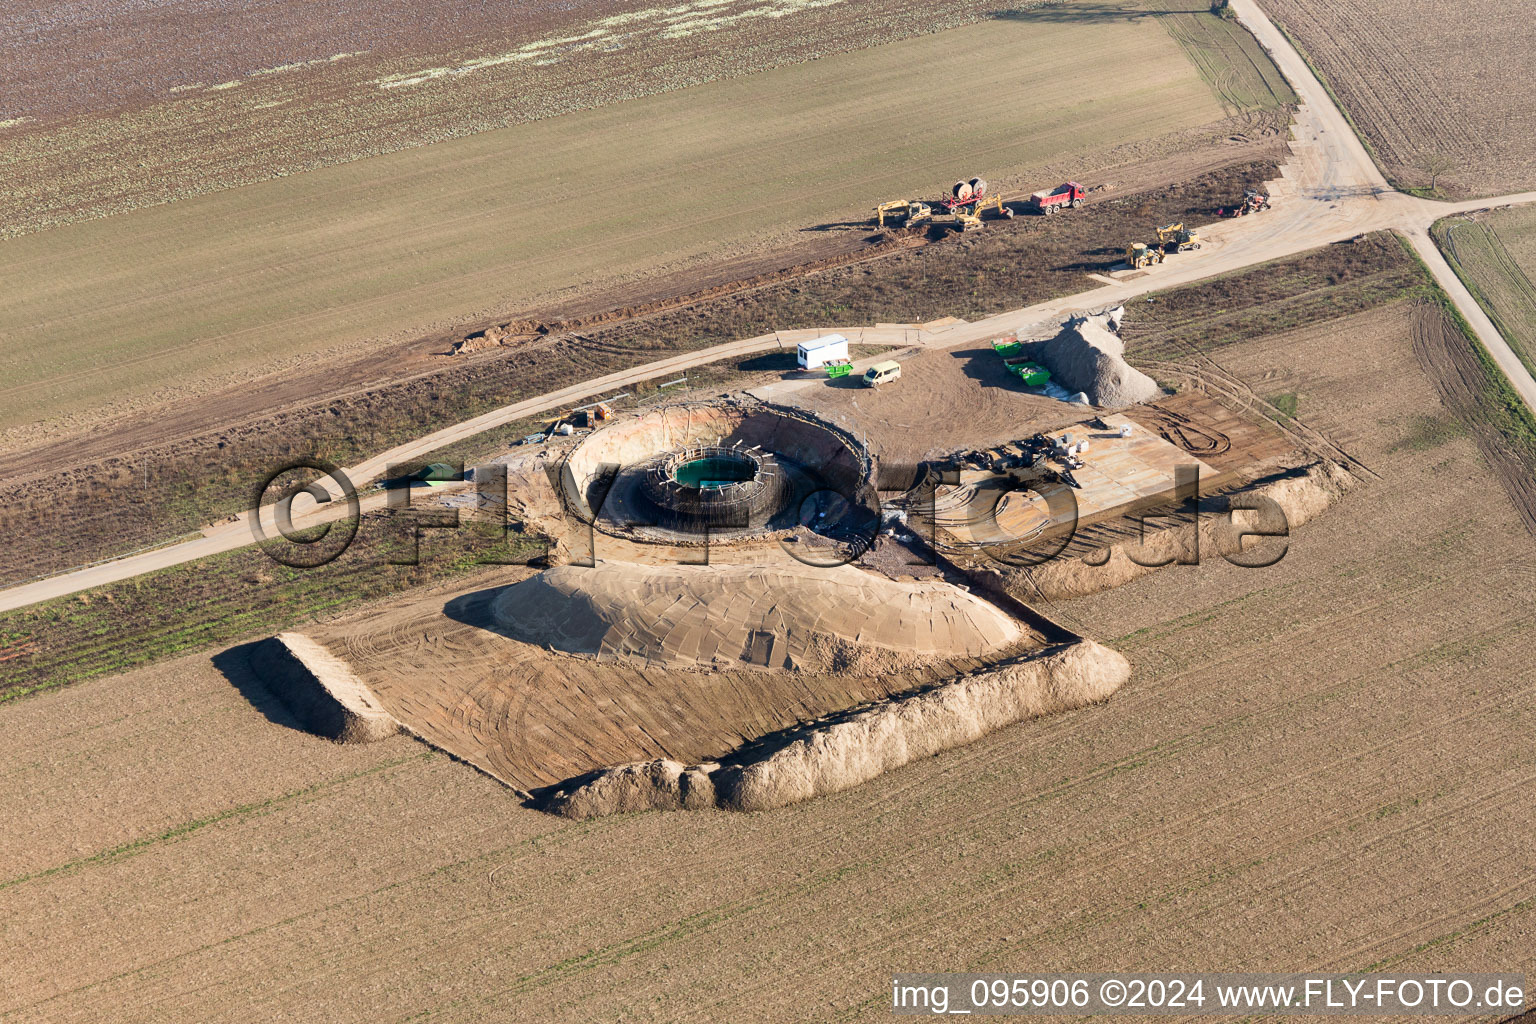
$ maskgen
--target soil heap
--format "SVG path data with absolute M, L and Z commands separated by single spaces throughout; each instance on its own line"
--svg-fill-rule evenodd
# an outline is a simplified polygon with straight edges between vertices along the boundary
M 983 657 L 1026 637 L 1022 629 L 1005 611 L 944 582 L 897 582 L 848 565 L 826 568 L 801 565 L 778 567 L 601 563 L 594 567 L 558 566 L 506 589 L 491 606 L 498 629 L 515 639 L 564 652 L 664 667 L 747 667 L 828 672 L 884 673 L 926 661 Z
M 1124 360 L 1124 341 L 1115 333 L 1119 323 L 1118 309 L 1106 313 L 1070 319 L 1059 334 L 1038 347 L 1036 357 L 1051 372 L 1053 380 L 1069 390 L 1084 392 L 1092 404 L 1102 407 L 1117 408 L 1147 402 L 1160 396 L 1163 392 L 1152 379 Z

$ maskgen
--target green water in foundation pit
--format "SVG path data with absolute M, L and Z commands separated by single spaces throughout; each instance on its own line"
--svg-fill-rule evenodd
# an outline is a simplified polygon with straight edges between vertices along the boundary
M 703 489 L 713 489 L 753 479 L 755 475 L 755 467 L 748 461 L 725 458 L 703 458 L 684 463 L 676 468 L 675 479 L 682 485 Z

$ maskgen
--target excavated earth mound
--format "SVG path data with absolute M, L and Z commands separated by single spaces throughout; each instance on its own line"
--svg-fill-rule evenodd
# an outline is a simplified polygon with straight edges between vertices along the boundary
M 919 694 L 882 702 L 827 723 L 810 726 L 769 752 L 740 761 L 689 766 L 667 760 L 621 765 L 553 789 L 536 801 L 545 811 L 579 819 L 654 809 L 769 810 L 845 790 L 914 761 L 971 742 L 1008 725 L 1105 700 L 1129 679 L 1130 665 L 1122 655 L 1091 641 L 1084 640 L 1004 663 Z
M 400 723 L 385 711 L 373 692 L 355 675 L 349 665 L 307 635 L 287 631 L 261 642 L 248 656 L 252 668 L 267 686 L 311 732 L 346 743 L 369 742 L 386 738 L 400 731 Z
M 1049 369 L 1055 382 L 1070 390 L 1085 393 L 1095 406 L 1117 408 L 1150 401 L 1162 395 L 1162 391 L 1152 379 L 1125 361 L 1123 341 L 1113 329 L 1119 323 L 1115 312 L 1107 314 L 1071 319 L 1057 336 L 1038 346 L 1036 358 Z
M 852 567 L 652 566 L 603 562 L 595 567 L 559 566 L 508 588 L 494 601 L 492 611 L 498 630 L 521 641 L 569 653 L 665 667 L 754 667 L 869 674 L 892 671 L 927 660 L 983 657 L 1020 640 L 1025 633 L 1004 611 L 945 582 L 896 582 Z

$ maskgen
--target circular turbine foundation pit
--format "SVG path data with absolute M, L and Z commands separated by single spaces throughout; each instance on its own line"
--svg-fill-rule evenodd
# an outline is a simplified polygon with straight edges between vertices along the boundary
M 831 425 L 752 401 L 725 401 L 664 407 L 613 422 L 573 448 L 561 473 L 563 502 L 579 521 L 627 539 L 666 544 L 727 543 L 787 535 L 805 529 L 835 539 L 845 534 L 861 536 L 880 520 L 873 461 L 856 439 Z
M 761 450 L 700 443 L 657 455 L 645 468 L 643 491 L 668 522 L 661 524 L 681 528 L 745 528 L 763 523 L 781 509 L 785 490 L 785 475 L 772 454 Z

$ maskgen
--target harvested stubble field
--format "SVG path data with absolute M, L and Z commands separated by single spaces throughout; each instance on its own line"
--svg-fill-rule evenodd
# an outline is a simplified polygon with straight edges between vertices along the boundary
M 1004 11 L 975 0 L 687 0 L 662 7 L 608 0 L 505 6 L 342 2 L 328 6 L 322 19 L 302 5 L 274 1 L 231 8 L 213 3 L 180 4 L 173 16 L 105 3 L 76 4 L 42 18 L 35 10 L 0 13 L 0 37 L 12 58 L 0 71 L 0 130 L 7 144 L 0 163 L 12 173 L 0 197 L 0 236 L 176 199 L 707 82 L 728 79 L 995 18 L 1030 18 L 1034 8 L 1069 6 L 1037 0 Z M 1249 66 L 1247 35 L 1207 14 L 1183 13 L 1178 33 L 1234 111 L 1269 92 L 1264 74 Z M 1070 7 L 1099 19 L 1140 15 L 1142 4 L 1091 0 Z
M 517 1019 L 536 1013 L 570 1021 L 871 1020 L 886 1018 L 892 970 L 1160 969 L 1171 963 L 1230 970 L 1531 970 L 1536 868 L 1524 837 L 1532 828 L 1535 546 L 1464 431 L 1423 431 L 1421 418 L 1456 421 L 1410 346 L 1415 305 L 1401 302 L 1289 333 L 1283 346 L 1258 336 L 1222 348 L 1223 365 L 1253 386 L 1299 393 L 1297 413 L 1379 473 L 1294 537 L 1288 557 L 1267 571 L 1213 564 L 1157 572 L 1125 588 L 1051 609 L 1129 655 L 1136 673 L 1111 703 L 1007 729 L 829 798 L 764 815 L 649 813 L 571 824 L 520 808 L 508 790 L 401 737 L 366 747 L 336 747 L 303 735 L 237 671 L 233 686 L 198 656 L 12 705 L 0 726 L 10 757 L 3 811 L 0 940 L 15 953 L 0 986 L 0 1011 L 57 1021 L 298 1017 L 342 1021 L 433 1015 L 442 1020 Z
M 69 441 L 0 460 L 0 525 L 12 539 L 0 581 L 16 581 L 168 539 L 247 506 L 252 485 L 287 457 L 310 453 L 345 465 L 447 424 L 581 380 L 685 351 L 777 330 L 852 323 L 921 322 L 953 313 L 970 318 L 1094 286 L 1084 274 L 1109 268 L 1119 259 L 1119 248 L 1105 243 L 1145 229 L 1147 223 L 1203 217 L 1230 199 L 1234 181 L 1261 181 L 1277 173 L 1272 159 L 1235 164 L 1186 182 L 1083 207 L 1070 217 L 1023 217 L 894 255 L 788 280 L 616 325 L 562 333 L 491 358 L 454 362 L 431 376 L 329 396 L 323 403 L 255 416 L 229 427 L 163 444 L 153 417 L 115 444 L 133 454 L 87 457 L 93 443 Z M 55 524 L 70 522 L 68 544 L 60 544 Z
M 1439 164 L 1438 192 L 1451 198 L 1502 194 L 1536 187 L 1529 148 L 1536 137 L 1536 106 L 1531 103 L 1528 85 L 1536 68 L 1526 5 L 1480 0 L 1451 4 L 1435 0 L 1260 0 L 1260 5 L 1293 38 L 1363 136 L 1389 180 L 1403 188 L 1428 189 L 1433 165 Z
M 1532 279 L 1536 274 L 1536 209 L 1510 208 L 1463 218 L 1448 219 L 1435 224 L 1433 232 L 1435 239 L 1476 299 L 1527 368 L 1536 373 L 1536 286 Z
M 856 52 L 602 107 L 10 240 L 0 247 L 0 270 L 11 284 L 0 304 L 3 329 L 0 431 L 83 428 L 103 413 L 173 401 L 284 369 L 319 354 L 361 351 L 570 297 L 612 284 L 788 241 L 815 227 L 863 232 L 870 205 L 883 198 L 938 189 L 981 168 L 1002 185 L 1054 179 L 1066 168 L 1113 166 L 1163 151 L 1167 140 L 1224 118 L 1216 96 L 1156 22 L 1115 20 L 1080 24 L 999 20 Z

